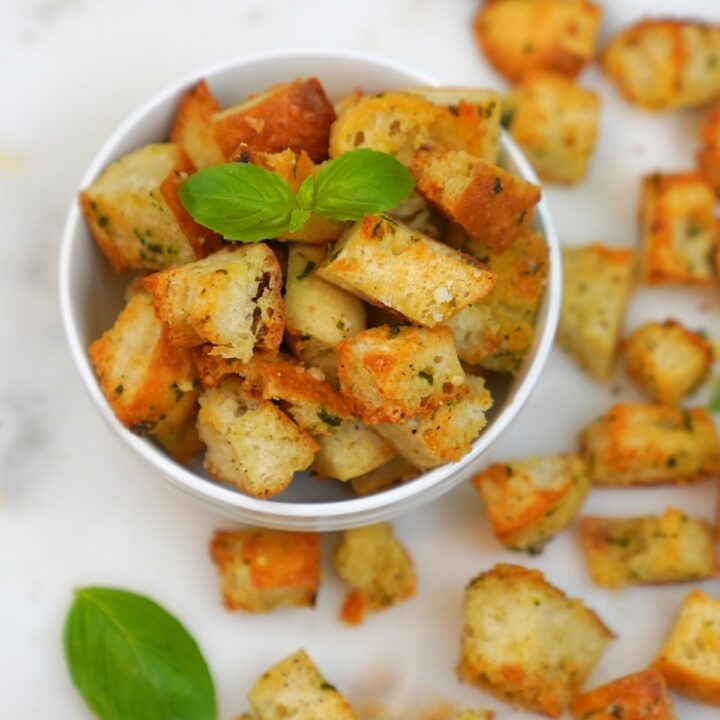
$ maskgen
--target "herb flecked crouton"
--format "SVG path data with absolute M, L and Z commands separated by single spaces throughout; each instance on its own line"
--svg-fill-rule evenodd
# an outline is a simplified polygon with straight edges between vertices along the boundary
M 657 662 L 659 668 L 670 688 L 682 694 L 703 702 L 720 706 L 720 599 L 709 596 L 698 590 L 692 590 L 685 599 Z
M 673 19 L 647 19 L 626 28 L 615 35 L 602 54 L 602 67 L 627 100 L 648 110 L 658 111 L 704 104 L 720 96 L 720 26 Z
M 602 13 L 598 6 L 585 0 L 485 0 L 477 12 L 474 21 L 474 30 L 478 43 L 492 65 L 511 82 L 518 82 L 528 70 L 543 69 L 554 71 L 573 78 L 592 60 L 595 54 L 597 35 Z
M 606 587 L 621 587 L 632 584 L 684 582 L 717 576 L 717 561 L 712 531 L 704 520 L 690 518 L 677 509 L 669 508 L 662 515 L 624 518 L 583 517 L 581 523 L 581 537 L 587 565 L 594 583 Z
M 340 616 L 345 623 L 352 625 L 360 624 L 368 612 L 383 610 L 413 596 L 415 592 L 415 574 L 410 556 L 393 534 L 391 526 L 385 523 L 346 530 L 334 556 L 334 564 L 338 573 L 350 588 L 342 607 Z
M 598 380 L 605 381 L 611 378 L 621 329 L 628 300 L 633 287 L 634 271 L 634 260 L 632 251 L 628 249 L 613 249 L 597 244 L 583 247 L 563 249 L 563 291 L 562 306 L 557 338 L 559 345 L 565 349 L 581 367 Z
M 675 720 L 675 716 L 663 677 L 656 667 L 651 667 L 646 670 L 622 677 L 614 681 L 579 695 L 571 706 L 574 720 L 661 720 Z
M 711 182 L 714 188 L 716 195 L 720 196 L 720 103 L 717 103 L 709 114 L 701 130 L 700 140 L 702 144 L 697 156 L 699 169 L 702 175 Z
M 713 256 L 718 238 L 718 222 L 714 216 L 715 196 L 711 183 L 698 173 L 686 173 L 666 174 L 654 173 L 644 178 L 642 184 L 641 207 L 642 237 L 641 276 L 643 281 L 650 284 L 671 283 L 684 283 L 702 286 L 713 286 L 717 284 Z
M 353 490 L 357 495 L 362 496 L 373 494 L 402 483 L 414 477 L 417 473 L 417 469 L 400 455 L 396 455 L 389 460 L 375 469 L 350 479 L 350 484 Z
M 545 581 L 541 572 L 514 565 L 500 564 L 474 578 L 466 588 L 463 616 L 462 651 L 458 672 L 461 679 L 478 686 L 518 706 L 553 717 L 559 717 L 575 695 L 613 636 L 596 615 L 584 606 L 580 600 L 567 598 L 561 591 Z
M 205 447 L 199 436 L 196 426 L 197 407 L 184 423 L 176 428 L 165 430 L 153 431 L 152 436 L 176 462 L 187 466 Z
M 301 533 L 254 529 L 256 530 L 216 531 L 210 543 L 210 554 L 220 573 L 221 590 L 224 606 L 230 610 L 242 610 L 250 612 L 264 612 L 283 606 L 314 606 L 319 582 L 320 543 L 318 533 Z
M 676 404 L 699 387 L 708 376 L 713 362 L 713 348 L 703 334 L 690 331 L 674 320 L 668 320 L 662 323 L 647 323 L 637 328 L 626 341 L 625 352 L 628 375 L 643 393 L 655 401 L 671 405 Z
M 524 460 L 493 464 L 472 479 L 472 484 L 477 488 L 497 539 L 511 549 L 537 552 L 541 550 L 545 542 L 570 524 L 579 510 L 589 491 L 590 481 L 581 458 L 574 454 L 532 456 Z
M 259 720 L 356 720 L 356 716 L 347 701 L 332 684 L 326 680 L 304 650 L 300 650 L 275 665 L 263 674 L 255 683 L 248 694 L 248 699 Z
M 720 472 L 720 447 L 713 420 L 707 411 L 700 407 L 684 409 L 654 404 L 629 403 L 613 405 L 605 414 L 582 431 L 580 438 L 581 451 L 586 461 L 593 485 L 625 486 L 682 483 Z
M 261 242 L 221 251 L 201 260 L 150 275 L 144 281 L 145 287 L 152 293 L 155 310 L 159 318 L 168 325 L 171 342 L 180 347 L 190 347 L 210 342 L 214 346 L 209 353 L 249 361 L 255 348 L 272 353 L 277 352 L 283 335 L 284 323 L 284 303 L 281 295 L 282 277 L 280 267 L 272 250 Z

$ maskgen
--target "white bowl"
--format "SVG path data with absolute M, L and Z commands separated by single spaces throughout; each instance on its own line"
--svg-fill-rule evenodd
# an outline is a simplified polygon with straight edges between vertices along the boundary
M 485 430 L 475 442 L 471 451 L 458 462 L 438 467 L 405 484 L 370 496 L 354 497 L 340 482 L 317 482 L 304 473 L 298 475 L 289 489 L 273 500 L 253 499 L 230 487 L 211 481 L 204 473 L 200 462 L 189 469 L 175 462 L 150 440 L 131 433 L 118 422 L 100 389 L 86 350 L 90 342 L 111 326 L 123 303 L 123 292 L 129 276 L 115 274 L 91 238 L 75 202 L 70 209 L 63 234 L 59 269 L 61 311 L 69 346 L 84 384 L 100 413 L 124 442 L 174 485 L 217 508 L 223 514 L 255 525 L 293 530 L 336 530 L 382 521 L 411 510 L 440 496 L 477 471 L 483 456 L 518 414 L 539 378 L 551 347 L 558 319 L 561 294 L 561 271 L 559 245 L 547 205 L 543 199 L 537 207 L 536 224 L 549 246 L 549 272 L 547 286 L 538 315 L 534 344 L 519 375 L 494 387 L 495 404 Z M 358 53 L 317 51 L 301 51 L 270 54 L 245 58 L 208 68 L 159 92 L 124 121 L 99 151 L 82 180 L 84 188 L 112 161 L 137 147 L 166 138 L 180 96 L 200 78 L 205 78 L 222 105 L 228 105 L 269 86 L 301 76 L 318 76 L 332 101 L 358 88 L 371 92 L 424 85 L 438 85 L 436 81 L 406 67 Z M 501 164 L 532 182 L 538 182 L 535 173 L 508 135 L 503 132 Z

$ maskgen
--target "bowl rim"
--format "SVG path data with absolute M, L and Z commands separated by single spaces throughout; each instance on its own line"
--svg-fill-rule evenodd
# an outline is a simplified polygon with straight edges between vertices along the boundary
M 410 482 L 370 495 L 323 502 L 290 502 L 254 498 L 199 475 L 179 464 L 145 439 L 133 434 L 118 421 L 101 390 L 75 322 L 71 286 L 73 246 L 78 235 L 77 228 L 82 219 L 74 196 L 63 227 L 58 272 L 61 317 L 71 354 L 84 386 L 102 416 L 129 447 L 173 485 L 209 503 L 230 516 L 269 527 L 334 530 L 376 521 L 379 513 L 389 517 L 429 502 L 461 482 L 469 473 L 468 469 L 484 455 L 518 415 L 539 380 L 552 346 L 559 317 L 562 279 L 560 245 L 544 193 L 535 211 L 549 252 L 549 269 L 544 298 L 544 324 L 526 373 L 506 405 L 474 443 L 473 447 L 461 460 L 426 471 Z M 379 70 L 389 70 L 411 76 L 418 85 L 439 86 L 440 82 L 403 64 L 364 52 L 310 48 L 257 53 L 219 62 L 193 72 L 159 90 L 128 115 L 116 128 L 95 154 L 81 181 L 80 188 L 88 186 L 109 162 L 118 146 L 143 118 L 202 78 L 212 81 L 214 76 L 263 63 L 340 59 L 374 66 Z M 525 179 L 540 184 L 536 174 L 525 157 L 507 133 L 501 130 L 501 147 Z M 476 447 L 482 438 L 482 448 Z

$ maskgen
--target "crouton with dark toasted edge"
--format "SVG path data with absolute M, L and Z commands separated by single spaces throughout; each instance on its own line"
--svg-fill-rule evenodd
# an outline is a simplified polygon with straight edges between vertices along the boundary
M 699 169 L 702 175 L 713 185 L 716 195 L 720 197 L 720 103 L 716 103 L 703 124 L 700 135 L 701 145 L 697 155 Z
M 400 455 L 396 455 L 375 469 L 350 479 L 350 484 L 354 492 L 360 496 L 370 495 L 403 483 L 417 475 L 417 469 Z
M 204 444 L 200 438 L 196 427 L 197 407 L 183 424 L 176 428 L 151 432 L 152 436 L 175 461 L 183 465 L 187 465 L 204 450 Z

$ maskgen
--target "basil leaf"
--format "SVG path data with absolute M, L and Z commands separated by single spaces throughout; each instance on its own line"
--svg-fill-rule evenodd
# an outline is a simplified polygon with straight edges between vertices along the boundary
M 322 216 L 340 220 L 358 220 L 367 214 L 379 213 L 394 207 L 411 192 L 414 186 L 414 179 L 409 170 L 391 155 L 367 148 L 363 148 L 346 153 L 326 163 L 315 176 L 315 198 L 312 211 Z
M 714 391 L 712 396 L 708 404 L 708 409 L 712 412 L 716 413 L 720 413 L 720 386 L 714 390 Z
M 98 587 L 89 587 L 78 590 L 66 620 L 64 635 L 65 653 L 72 681 L 94 713 L 104 720 L 216 720 L 217 715 L 214 688 L 206 663 L 196 643 L 177 619 L 148 598 L 121 590 Z
M 289 228 L 291 232 L 295 232 L 303 226 L 309 218 L 311 214 L 310 210 L 295 209 L 291 212 Z
M 313 176 L 308 176 L 303 182 L 297 192 L 297 203 L 300 208 L 304 210 L 311 210 L 313 206 L 315 187 Z
M 227 163 L 202 169 L 190 176 L 179 186 L 179 199 L 196 222 L 223 235 L 224 239 L 251 242 L 276 237 L 288 229 L 292 210 L 298 205 L 287 182 L 276 174 L 249 163 Z

